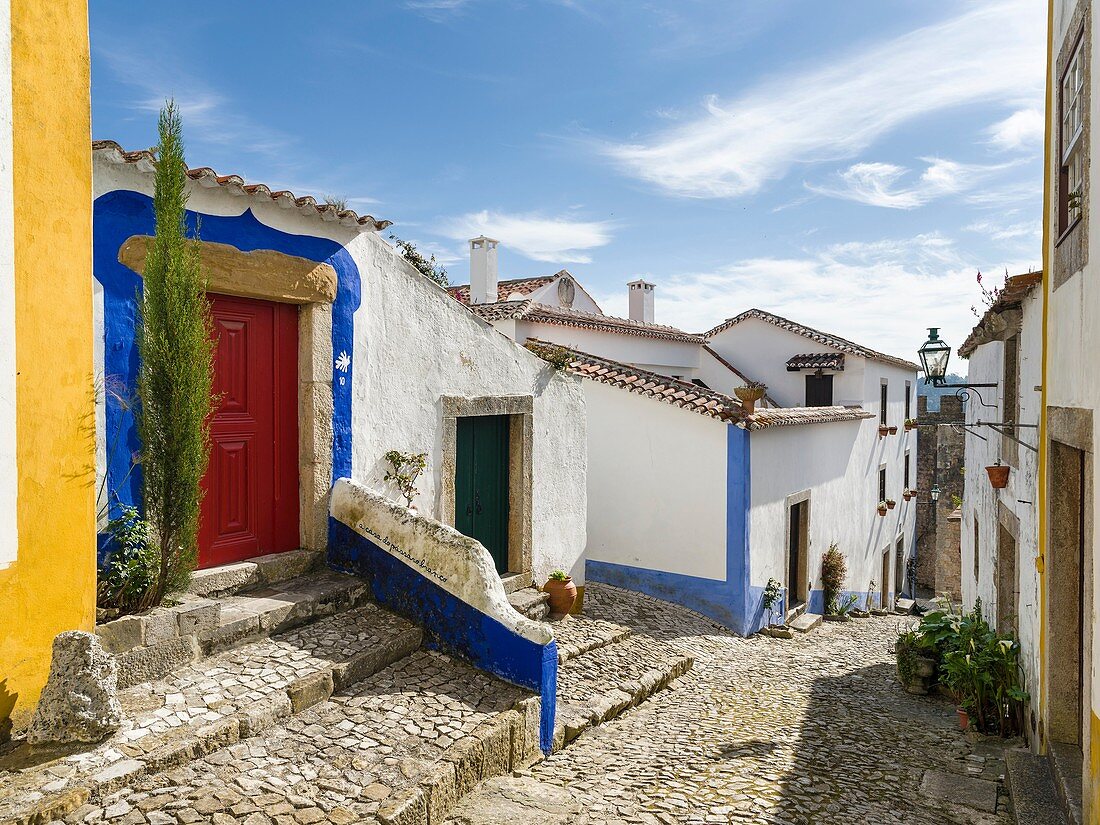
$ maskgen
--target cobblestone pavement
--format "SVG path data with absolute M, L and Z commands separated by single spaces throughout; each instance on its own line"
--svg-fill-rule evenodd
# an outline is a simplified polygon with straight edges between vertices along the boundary
M 779 823 L 814 825 L 873 823 L 1011 825 L 1003 795 L 996 814 L 924 795 L 920 789 L 941 772 L 976 782 L 994 800 L 995 781 L 1003 770 L 997 741 L 975 741 L 957 730 L 953 708 L 944 700 L 906 695 L 896 683 L 891 648 L 901 617 L 874 618 L 823 626 L 813 633 L 790 640 L 733 637 L 697 615 L 637 594 L 589 583 L 585 595 L 586 614 L 635 628 L 635 639 L 659 639 L 695 659 L 693 670 L 638 708 L 581 736 L 573 745 L 522 773 L 521 781 L 537 780 L 552 798 L 554 785 L 567 788 L 583 813 L 560 820 L 583 825 L 602 823 Z M 486 783 L 457 808 L 450 825 L 503 821 L 557 822 L 531 788 L 518 793 L 511 779 Z

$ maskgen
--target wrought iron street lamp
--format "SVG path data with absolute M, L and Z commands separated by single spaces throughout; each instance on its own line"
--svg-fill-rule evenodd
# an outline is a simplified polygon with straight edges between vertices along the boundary
M 941 492 L 938 484 L 934 484 L 930 492 L 931 501 L 936 502 L 939 500 Z
M 947 368 L 951 353 L 951 347 L 939 337 L 939 328 L 929 328 L 929 338 L 920 348 L 918 352 L 921 364 L 924 370 L 926 383 L 930 383 L 938 387 L 944 384 Z

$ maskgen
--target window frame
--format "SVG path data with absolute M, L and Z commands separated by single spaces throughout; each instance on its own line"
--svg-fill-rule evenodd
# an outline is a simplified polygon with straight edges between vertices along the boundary
M 1084 30 L 1079 33 L 1065 67 L 1059 79 L 1058 92 L 1058 217 L 1059 241 L 1081 221 L 1083 214 L 1080 201 L 1085 195 L 1081 192 L 1077 206 L 1072 208 L 1070 202 L 1071 193 L 1083 186 L 1083 135 L 1087 114 L 1082 101 L 1087 83 L 1085 72 L 1087 67 L 1084 58 Z M 1072 100 L 1068 102 L 1078 114 L 1072 135 L 1067 137 L 1067 82 L 1072 74 L 1077 78 L 1077 83 L 1071 92 Z
M 832 373 L 827 373 L 820 372 L 808 373 L 805 376 L 805 397 L 804 399 L 806 407 L 828 406 L 833 406 L 834 394 L 834 377 Z M 817 381 L 827 385 L 827 391 L 820 394 L 827 396 L 828 403 L 824 404 L 810 404 L 811 390 L 810 388 L 811 381 Z
M 880 425 L 887 425 L 888 391 L 888 384 L 887 380 L 883 379 L 880 386 Z

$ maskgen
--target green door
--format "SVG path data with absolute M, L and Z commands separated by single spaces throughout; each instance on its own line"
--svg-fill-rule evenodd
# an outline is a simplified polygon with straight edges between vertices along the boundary
M 508 572 L 508 536 L 509 498 L 508 494 L 509 416 L 470 416 L 457 419 L 457 452 L 455 486 L 455 526 L 458 531 L 479 541 L 488 549 L 494 560 L 498 572 Z

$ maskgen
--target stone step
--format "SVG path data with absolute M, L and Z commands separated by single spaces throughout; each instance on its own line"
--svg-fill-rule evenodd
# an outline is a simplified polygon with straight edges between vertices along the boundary
M 789 622 L 789 626 L 794 630 L 801 633 L 807 633 L 811 632 L 821 625 L 823 618 L 821 614 L 816 614 L 806 612 Z
M 256 737 L 229 743 L 223 750 L 198 757 L 181 767 L 149 774 L 89 800 L 63 818 L 68 823 L 103 821 L 108 813 L 126 815 L 137 810 L 134 822 L 169 822 L 181 811 L 193 811 L 196 815 L 180 822 L 371 823 L 378 825 L 425 825 L 442 822 L 456 801 L 482 781 L 531 764 L 530 750 L 538 751 L 538 701 L 527 692 L 439 652 L 420 650 Z
M 422 642 L 422 629 L 372 603 L 211 657 L 194 665 L 181 667 L 163 678 L 120 692 L 125 718 L 122 728 L 104 742 L 78 753 L 50 759 L 24 745 L 0 759 L 0 822 L 48 822 L 90 798 L 102 799 L 148 774 L 167 771 L 269 729 L 415 652 Z
M 207 597 L 229 595 L 255 588 L 272 585 L 302 576 L 322 566 L 324 554 L 319 551 L 296 550 L 259 556 L 242 561 L 194 571 L 187 591 L 194 595 Z
M 1049 759 L 1021 749 L 1005 750 L 1006 779 L 1017 825 L 1070 825 L 1070 821 L 1065 815 Z
M 578 614 L 564 617 L 550 623 L 557 643 L 559 665 L 572 658 L 599 648 L 622 641 L 632 635 L 632 631 L 629 627 L 601 619 L 589 617 L 583 614 Z
M 532 587 L 525 587 L 508 594 L 509 601 L 516 610 L 528 618 L 538 621 L 545 621 L 549 614 L 549 594 Z
M 1081 825 L 1083 818 L 1083 760 L 1081 746 L 1056 742 L 1051 742 L 1049 749 L 1050 762 L 1056 787 L 1064 810 L 1070 823 L 1074 825 Z
M 362 602 L 369 594 L 366 583 L 354 576 L 330 572 L 322 572 L 302 576 L 261 589 L 222 598 L 207 598 L 184 594 L 176 606 L 156 608 L 144 614 L 129 616 L 97 626 L 96 631 L 104 645 L 118 659 L 118 687 L 125 688 L 158 678 L 203 657 L 245 642 L 269 636 L 352 607 Z
M 510 594 L 520 589 L 532 587 L 532 575 L 529 571 L 525 573 L 507 573 L 501 574 L 501 580 L 506 593 Z
M 689 670 L 694 661 L 661 641 L 631 636 L 622 641 L 594 649 L 587 653 L 569 659 L 559 668 L 557 724 L 563 729 L 565 743 L 570 742 L 586 729 L 609 720 L 643 701 Z

